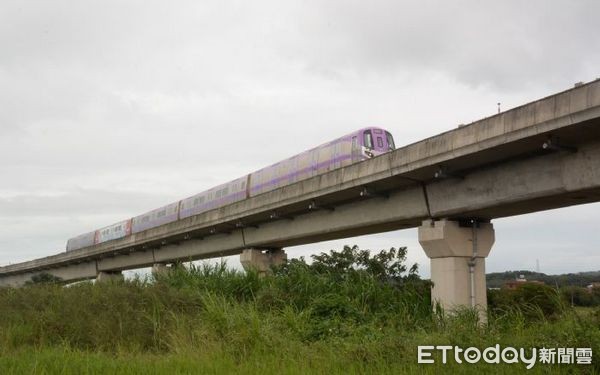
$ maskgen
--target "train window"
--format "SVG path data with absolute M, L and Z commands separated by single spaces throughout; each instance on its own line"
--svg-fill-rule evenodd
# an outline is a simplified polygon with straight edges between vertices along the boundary
M 381 137 L 377 137 L 377 144 L 379 148 L 383 148 L 383 141 Z
M 121 225 L 119 225 L 115 227 L 114 230 L 116 232 L 121 230 L 121 228 L 122 230 Z
M 229 187 L 225 187 L 223 190 L 223 196 L 226 196 L 229 192 Z
M 392 135 L 388 132 L 386 130 L 386 134 L 388 146 L 390 150 L 394 150 L 395 148 L 395 144 Z
M 158 212 L 156 216 L 157 216 L 157 218 L 161 217 L 166 216 L 166 210 L 162 210 Z
M 364 133 L 364 137 L 363 142 L 365 147 L 372 149 L 373 147 L 373 142 L 372 135 L 370 131 L 365 131 Z
M 244 180 L 241 184 L 241 189 L 244 189 L 245 187 L 246 182 Z
M 354 136 L 352 138 L 352 149 L 354 150 L 358 148 L 357 145 L 357 138 L 358 137 Z

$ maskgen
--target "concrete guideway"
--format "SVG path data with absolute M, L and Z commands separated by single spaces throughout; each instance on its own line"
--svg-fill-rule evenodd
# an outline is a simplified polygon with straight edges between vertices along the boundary
M 600 201 L 600 80 L 587 84 L 403 147 L 381 156 L 318 176 L 224 207 L 117 240 L 78 250 L 0 268 L 0 285 L 21 285 L 36 273 L 47 272 L 69 281 L 94 278 L 103 273 L 113 274 L 128 269 L 244 253 L 246 264 L 262 270 L 266 261 L 257 251 L 392 230 L 422 226 L 424 220 L 446 220 L 444 226 L 450 228 L 452 220 L 476 219 L 482 224 L 496 218 L 585 203 Z M 432 256 L 432 279 L 464 265 L 455 263 L 460 256 L 440 257 L 428 250 L 427 227 L 422 227 L 423 246 Z M 464 297 L 438 297 L 443 304 L 455 300 L 464 305 Z M 478 265 L 480 256 L 475 258 L 474 275 L 485 274 Z M 442 283 L 460 288 L 458 279 Z M 475 290 L 486 290 L 484 285 L 475 284 Z M 484 307 L 485 301 L 475 295 Z

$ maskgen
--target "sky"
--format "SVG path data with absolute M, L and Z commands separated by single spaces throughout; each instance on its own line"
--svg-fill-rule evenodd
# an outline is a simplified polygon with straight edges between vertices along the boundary
M 68 238 L 147 211 L 233 179 L 365 126 L 379 126 L 389 130 L 402 146 L 479 119 L 512 107 L 570 88 L 575 83 L 600 78 L 599 2 L 595 1 L 368 1 L 343 0 L 273 1 L 26 1 L 4 0 L 0 6 L 0 266 L 62 252 Z M 538 259 L 541 271 L 549 274 L 600 270 L 600 203 L 495 220 L 496 243 L 486 263 L 487 272 L 523 269 L 535 270 Z M 306 256 L 352 244 L 375 250 L 407 245 L 409 263 L 419 263 L 421 276 L 429 277 L 429 263 L 418 243 L 416 228 L 288 248 L 288 257 Z M 229 264 L 239 266 L 238 258 L 232 257 Z

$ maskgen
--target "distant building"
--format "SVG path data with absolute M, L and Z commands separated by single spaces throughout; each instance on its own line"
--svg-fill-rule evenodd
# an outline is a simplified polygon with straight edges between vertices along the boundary
M 503 288 L 512 290 L 516 289 L 520 286 L 526 284 L 545 284 L 541 281 L 535 280 L 527 280 L 524 275 L 521 274 L 513 280 L 508 281 L 504 284 Z
M 594 282 L 586 286 L 586 288 L 590 293 L 595 289 L 600 289 L 600 282 Z

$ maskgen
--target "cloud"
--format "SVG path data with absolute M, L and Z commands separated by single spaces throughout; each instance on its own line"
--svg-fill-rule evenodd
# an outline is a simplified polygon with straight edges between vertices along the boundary
M 436 1 L 375 1 L 366 6 L 361 1 L 329 1 L 307 11 L 313 17 L 298 18 L 297 43 L 289 43 L 286 51 L 292 59 L 305 59 L 310 69 L 318 71 L 350 71 L 357 74 L 421 76 L 437 72 L 443 72 L 470 86 L 486 86 L 505 91 L 520 88 L 572 83 L 576 80 L 594 78 L 593 74 L 598 74 L 594 62 L 600 58 L 600 42 L 595 36 L 598 31 L 598 25 L 594 15 L 600 10 L 600 4 L 593 1 L 579 1 L 565 4 L 542 1 L 519 2 L 505 1 L 492 3 L 471 1 L 440 2 Z
M 54 217 L 75 217 L 79 215 L 87 216 L 112 214 L 119 215 L 133 215 L 136 211 L 140 214 L 148 207 L 155 205 L 162 196 L 143 192 L 90 190 L 80 189 L 60 194 L 25 194 L 8 197 L 0 197 L 0 217 L 5 218 Z

